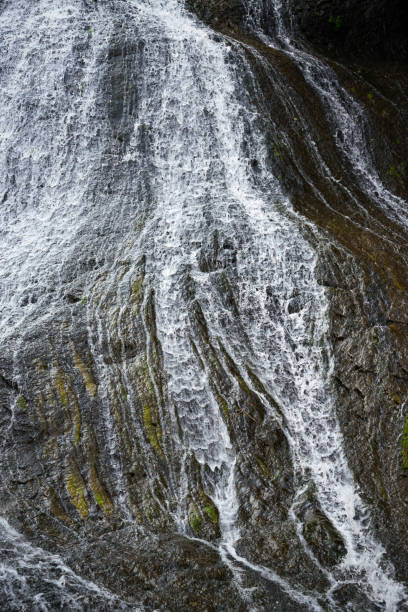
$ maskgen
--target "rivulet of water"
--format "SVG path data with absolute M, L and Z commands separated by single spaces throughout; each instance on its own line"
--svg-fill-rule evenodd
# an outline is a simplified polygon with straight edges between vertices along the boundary
M 282 326 L 296 348 L 292 354 L 287 349 L 279 352 L 288 355 L 290 364 L 287 369 L 290 374 L 282 391 L 286 396 L 289 388 L 298 401 L 286 402 L 285 414 L 289 424 L 294 454 L 302 471 L 310 470 L 323 508 L 343 537 L 347 545 L 347 555 L 342 564 L 343 578 L 357 579 L 359 585 L 374 602 L 388 610 L 396 610 L 407 598 L 406 590 L 392 579 L 392 566 L 385 562 L 385 550 L 370 534 L 367 517 L 368 510 L 364 507 L 346 461 L 341 433 L 335 415 L 333 400 L 327 385 L 330 379 L 330 365 L 327 372 L 322 370 L 323 356 L 320 350 L 326 351 L 330 363 L 330 348 L 327 338 L 327 320 L 324 316 L 324 295 L 318 289 L 306 312 L 309 317 L 311 304 L 321 302 L 320 312 L 314 320 L 317 343 L 305 353 L 303 347 L 307 338 L 307 328 L 303 308 L 298 313 L 287 316 Z M 372 163 L 366 140 L 366 121 L 362 107 L 341 87 L 334 72 L 319 59 L 297 48 L 292 38 L 283 14 L 287 7 L 281 0 L 272 0 L 269 7 L 274 18 L 275 35 L 271 37 L 262 33 L 261 16 L 261 3 L 249 1 L 247 5 L 249 26 L 265 43 L 283 51 L 296 62 L 306 79 L 321 97 L 335 132 L 344 136 L 336 143 L 346 158 L 351 160 L 361 186 L 378 205 L 385 209 L 389 216 L 405 223 L 407 204 L 384 187 Z M 256 353 L 263 356 L 262 363 L 266 361 L 273 372 L 270 351 L 262 350 L 262 345 L 270 330 L 265 325 Z M 312 286 L 306 277 L 313 271 L 313 264 L 303 268 L 309 271 L 303 277 L 304 291 Z M 334 588 L 342 573 L 338 570 L 333 580 Z M 257 339 L 254 329 L 249 337 Z M 316 378 L 317 370 L 321 374 Z
M 342 87 L 334 70 L 317 57 L 301 49 L 297 44 L 291 27 L 290 10 L 287 0 L 268 0 L 264 2 L 256 0 L 245 0 L 248 27 L 267 44 L 284 51 L 299 67 L 305 79 L 318 94 L 322 100 L 334 133 L 338 150 L 341 151 L 350 171 L 354 173 L 357 182 L 375 203 L 384 210 L 389 218 L 406 225 L 408 220 L 406 201 L 392 193 L 382 182 L 373 162 L 369 138 L 370 131 L 367 117 L 363 107 L 348 91 Z M 273 21 L 274 36 L 266 35 L 262 25 L 262 9 L 265 5 L 268 9 L 268 13 Z
M 23 612 L 27 610 L 44 611 L 62 609 L 77 611 L 88 609 L 111 609 L 136 612 L 141 609 L 130 605 L 105 589 L 75 574 L 62 560 L 58 555 L 52 554 L 30 544 L 3 519 L 0 519 L 0 605 L 3 610 L 18 612 Z
M 266 240 L 274 240 L 277 254 L 289 236 L 297 251 L 307 250 L 306 261 L 311 258 L 310 249 L 297 231 L 295 223 L 276 210 L 287 205 L 274 178 L 265 176 L 267 197 L 255 188 L 250 165 L 251 158 L 244 154 L 244 130 L 248 134 L 245 116 L 256 118 L 256 110 L 239 99 L 233 70 L 229 67 L 234 51 L 226 45 L 214 41 L 208 31 L 191 20 L 176 2 L 163 4 L 151 1 L 148 6 L 149 20 L 144 29 L 154 27 L 165 33 L 165 54 L 161 45 L 159 52 L 168 60 L 157 77 L 158 56 L 152 56 L 145 68 L 147 80 L 158 78 L 156 90 L 158 94 L 153 103 L 149 102 L 138 121 L 153 127 L 150 146 L 153 154 L 156 208 L 144 231 L 143 239 L 149 247 L 147 270 L 155 291 L 158 334 L 164 354 L 164 368 L 169 379 L 169 395 L 177 410 L 185 453 L 192 453 L 203 468 L 203 481 L 220 514 L 221 549 L 241 563 L 246 563 L 234 550 L 240 535 L 237 521 L 238 503 L 234 480 L 235 452 L 206 375 L 202 370 L 193 351 L 190 338 L 194 333 L 189 316 L 189 305 L 185 290 L 186 279 L 191 278 L 197 287 L 197 298 L 204 307 L 209 327 L 229 346 L 229 339 L 218 324 L 217 293 L 208 276 L 200 271 L 200 252 L 206 239 L 214 230 L 243 244 L 240 261 L 255 257 L 254 266 L 274 266 L 275 262 L 263 249 Z M 266 576 L 275 581 L 297 601 L 317 609 L 318 605 L 314 599 L 295 590 L 270 570 L 257 568 Z M 261 137 L 255 130 L 250 136 L 250 153 L 257 156 L 260 166 L 266 149 Z M 256 281 L 252 270 L 238 264 L 238 274 L 243 287 Z M 180 485 L 181 498 L 187 489 L 182 475 Z M 288 273 L 287 283 L 297 282 Z M 287 294 L 296 292 L 292 283 Z

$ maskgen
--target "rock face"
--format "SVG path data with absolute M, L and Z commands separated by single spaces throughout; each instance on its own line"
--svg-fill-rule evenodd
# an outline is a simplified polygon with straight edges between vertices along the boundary
M 1 5 L 5 42 L 1 77 L 4 96 L 0 104 L 3 232 L 0 365 L 0 513 L 31 542 L 24 542 L 1 518 L 0 547 L 7 562 L 0 600 L 6 610 L 32 604 L 34 593 L 41 592 L 43 608 L 182 610 L 310 610 L 319 605 L 333 609 L 405 609 L 408 559 L 408 430 L 407 177 L 407 76 L 400 66 L 384 69 L 369 61 L 375 44 L 379 60 L 406 60 L 402 5 L 386 11 L 384 3 L 291 2 L 289 14 L 276 3 L 187 0 L 188 13 L 177 2 L 141 4 L 119 0 L 86 3 L 72 0 L 57 14 L 51 0 L 28 6 L 19 0 Z M 362 64 L 355 68 L 305 53 L 310 48 Z
M 367 60 L 371 62 L 375 60 L 388 61 L 406 62 L 408 58 L 408 47 L 406 34 L 408 23 L 408 10 L 405 2 L 401 0 L 386 1 L 386 0 L 367 1 L 351 0 L 323 0 L 316 2 L 309 2 L 305 0 L 292 0 L 289 4 L 291 17 L 296 28 L 304 39 L 314 47 L 324 53 L 328 53 L 338 58 L 348 58 L 357 61 Z
M 222 26 L 233 27 L 243 23 L 245 12 L 245 7 L 242 0 L 223 0 L 219 1 L 215 0 L 209 0 L 204 2 L 201 0 L 187 0 L 186 5 L 199 16 L 199 18 L 211 25 L 218 27 L 224 27 Z

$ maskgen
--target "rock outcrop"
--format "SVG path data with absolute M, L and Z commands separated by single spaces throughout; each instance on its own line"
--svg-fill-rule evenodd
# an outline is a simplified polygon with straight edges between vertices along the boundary
M 408 10 L 404 0 L 321 0 L 317 2 L 305 0 L 291 0 L 289 4 L 292 22 L 298 33 L 315 49 L 339 59 L 347 59 L 359 62 L 408 62 L 408 46 L 406 33 L 408 26 Z

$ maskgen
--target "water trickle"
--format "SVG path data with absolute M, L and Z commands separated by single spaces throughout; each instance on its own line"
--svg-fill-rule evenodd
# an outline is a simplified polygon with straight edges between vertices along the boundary
M 318 94 L 322 101 L 335 135 L 336 143 L 350 172 L 354 174 L 359 185 L 379 207 L 385 211 L 388 217 L 406 225 L 408 220 L 406 202 L 384 186 L 374 164 L 369 139 L 370 130 L 367 116 L 363 107 L 346 89 L 342 87 L 334 70 L 320 59 L 300 49 L 291 30 L 291 16 L 287 0 L 268 0 L 264 2 L 256 0 L 245 0 L 247 26 L 268 45 L 284 51 L 299 67 L 305 79 Z M 274 35 L 265 34 L 262 25 L 262 9 L 266 6 L 272 18 Z
M 15 612 L 22 612 L 28 609 L 45 612 L 57 609 L 67 609 L 75 611 L 80 611 L 86 609 L 104 609 L 108 607 L 120 611 L 132 611 L 137 612 L 137 608 L 127 603 L 105 589 L 77 575 L 68 567 L 64 563 L 58 555 L 52 554 L 30 544 L 3 519 L 0 519 L 0 603 L 3 609 Z

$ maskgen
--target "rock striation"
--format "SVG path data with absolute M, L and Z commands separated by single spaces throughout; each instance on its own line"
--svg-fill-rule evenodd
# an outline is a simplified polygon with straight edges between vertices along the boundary
M 187 0 L 186 7 L 151 0 L 149 7 L 121 0 L 86 2 L 71 0 L 60 13 L 46 0 L 28 10 L 24 1 L 3 4 L 5 52 L 0 76 L 5 94 L 1 104 L 3 251 L 0 377 L 0 512 L 31 544 L 24 544 L 1 522 L 0 547 L 11 568 L 0 595 L 4 607 L 30 602 L 31 589 L 44 592 L 44 609 L 110 609 L 185 610 L 310 610 L 322 605 L 331 609 L 403 609 L 408 565 L 408 269 L 407 162 L 408 76 L 403 4 L 294 0 L 283 9 L 278 2 Z M 342 485 L 355 510 L 346 520 L 341 487 L 330 490 L 323 483 Z M 368 555 L 347 566 L 354 539 Z M 54 581 L 34 582 L 37 562 Z

